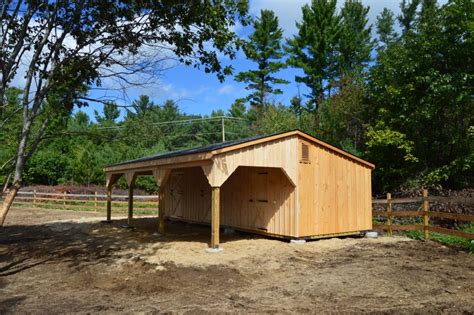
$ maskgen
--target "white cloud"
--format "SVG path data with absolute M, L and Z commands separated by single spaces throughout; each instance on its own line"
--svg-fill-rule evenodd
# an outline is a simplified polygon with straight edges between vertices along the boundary
M 227 84 L 225 84 L 217 90 L 217 93 L 220 95 L 231 95 L 235 93 L 236 91 L 235 87 L 233 85 Z

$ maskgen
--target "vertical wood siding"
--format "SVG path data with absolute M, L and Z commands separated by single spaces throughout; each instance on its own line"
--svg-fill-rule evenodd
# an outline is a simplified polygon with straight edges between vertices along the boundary
M 288 236 L 294 236 L 294 187 L 281 169 L 273 168 L 245 167 L 239 167 L 230 177 L 221 188 L 221 224 L 233 227 L 259 231 Z M 211 207 L 211 188 L 200 166 L 173 170 L 165 189 L 167 201 L 165 204 L 167 216 L 179 219 L 204 223 L 210 223 Z
M 212 186 L 221 186 L 234 171 L 240 166 L 263 167 L 279 167 L 285 170 L 289 178 L 293 181 L 294 185 L 297 185 L 298 169 L 298 163 L 296 157 L 295 147 L 298 140 L 297 136 L 293 136 L 251 146 L 220 154 L 213 158 L 213 164 L 208 166 L 206 171 L 208 179 Z
M 165 210 L 166 216 L 204 223 L 210 223 L 211 213 L 211 188 L 203 172 L 201 167 L 186 168 L 178 169 L 172 171 L 165 190 L 166 194 Z
M 262 231 L 274 234 L 293 236 L 295 235 L 294 226 L 294 188 L 286 176 L 281 169 L 273 168 L 247 167 L 239 167 L 225 183 L 221 188 L 221 202 L 222 224 L 235 227 Z
M 371 190 L 371 169 L 361 164 L 318 145 L 301 139 L 298 148 L 299 169 L 298 186 L 299 212 L 299 237 L 350 232 L 372 229 Z M 309 161 L 301 161 L 301 147 L 303 143 L 309 145 Z

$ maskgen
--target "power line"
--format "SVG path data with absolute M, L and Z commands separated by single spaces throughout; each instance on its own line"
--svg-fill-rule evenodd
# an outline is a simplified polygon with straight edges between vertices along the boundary
M 226 119 L 230 120 L 243 121 L 248 121 L 247 119 L 235 117 L 223 116 L 214 116 L 216 117 L 201 118 L 191 119 L 179 120 L 160 122 L 153 123 L 143 124 L 144 126 L 159 125 L 184 124 L 187 123 L 202 121 L 206 121 L 217 120 L 221 121 Z M 98 127 L 95 129 L 99 130 L 102 130 L 119 129 L 125 128 L 125 126 L 115 126 L 111 127 Z

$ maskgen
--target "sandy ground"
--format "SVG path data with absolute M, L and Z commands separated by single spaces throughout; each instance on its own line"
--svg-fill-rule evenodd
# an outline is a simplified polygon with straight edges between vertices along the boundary
M 318 240 L 301 245 L 244 234 L 222 236 L 223 253 L 217 254 L 206 253 L 210 231 L 207 227 L 178 223 L 168 223 L 166 237 L 154 234 L 157 223 L 156 218 L 140 218 L 135 221 L 136 229 L 123 228 L 125 221 L 117 218 L 113 224 L 101 224 L 102 214 L 47 210 L 15 210 L 9 214 L 6 227 L 0 230 L 0 313 L 106 313 L 164 312 L 180 313 L 193 312 L 251 312 L 294 313 L 327 311 L 348 312 L 402 313 L 472 313 L 474 309 L 474 256 L 433 242 L 424 242 L 401 238 L 383 238 L 374 239 L 353 238 Z

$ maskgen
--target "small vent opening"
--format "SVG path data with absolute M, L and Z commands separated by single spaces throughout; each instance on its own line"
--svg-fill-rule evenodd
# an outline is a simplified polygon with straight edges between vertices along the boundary
M 309 148 L 307 144 L 302 143 L 301 148 L 301 160 L 305 162 L 308 162 L 309 160 Z

